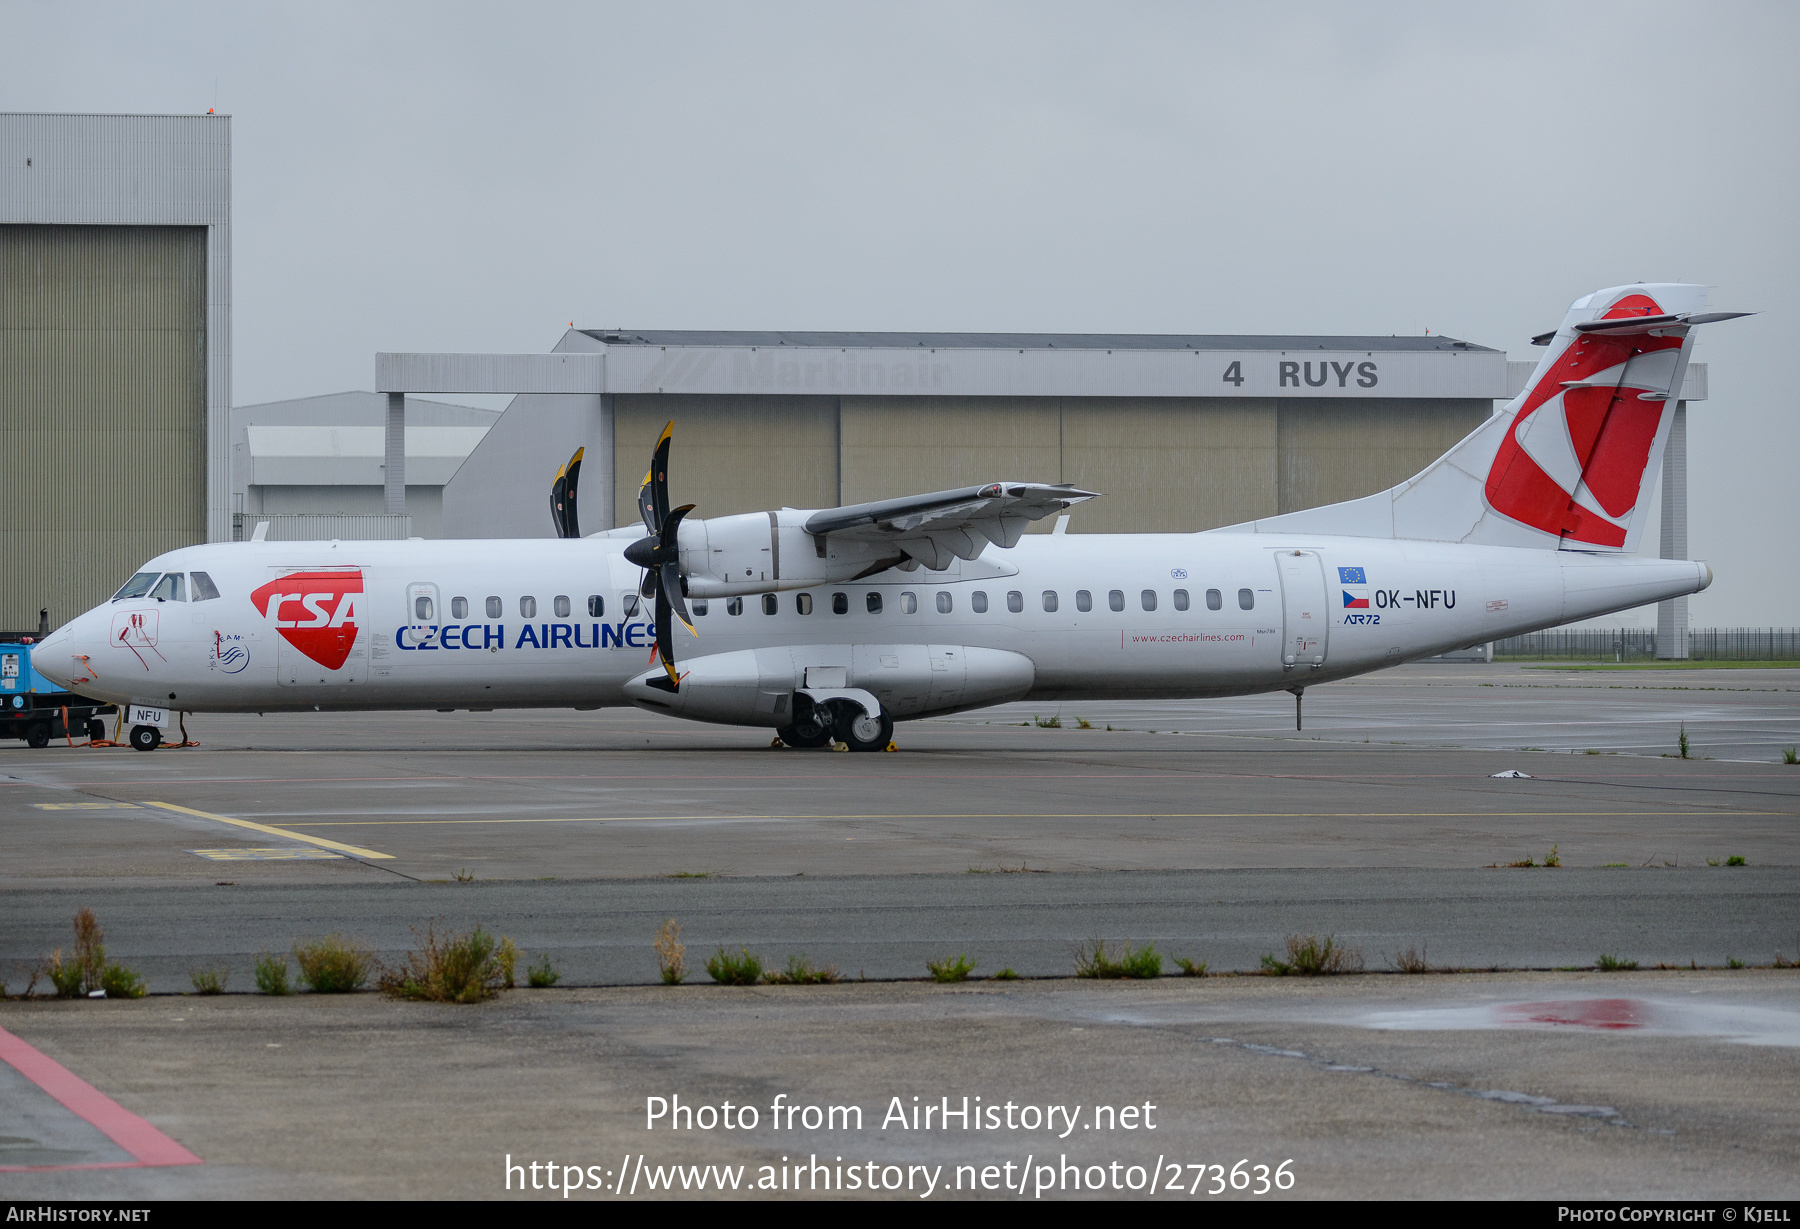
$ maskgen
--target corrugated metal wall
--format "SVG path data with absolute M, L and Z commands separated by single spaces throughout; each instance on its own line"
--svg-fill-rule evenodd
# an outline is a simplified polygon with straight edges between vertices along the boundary
M 147 557 L 206 539 L 207 450 L 206 311 L 207 229 L 202 227 L 0 225 L 0 630 L 35 630 L 39 607 L 48 607 L 53 627 L 103 600 Z
M 1357 498 L 1384 490 L 1418 473 L 1486 420 L 1492 412 L 1488 403 L 1456 399 L 1375 399 L 1336 404 L 1313 400 L 1283 399 L 1277 403 L 1280 466 L 1278 512 L 1284 513 Z

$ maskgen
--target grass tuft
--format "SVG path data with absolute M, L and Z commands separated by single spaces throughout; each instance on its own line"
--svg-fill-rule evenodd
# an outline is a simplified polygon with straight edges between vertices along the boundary
M 133 999 L 143 997 L 147 991 L 140 976 L 133 971 L 116 963 L 108 963 L 101 973 L 99 989 L 103 990 L 107 998 L 118 998 Z
M 1151 943 L 1135 948 L 1129 942 L 1122 944 L 1116 951 L 1104 940 L 1094 940 L 1077 948 L 1075 960 L 1075 975 L 1080 978 L 1111 979 L 1146 979 L 1159 977 L 1162 972 L 1163 957 Z
M 1630 971 L 1638 968 L 1638 961 L 1621 958 L 1617 956 L 1603 953 L 1599 956 L 1595 967 L 1600 971 Z
M 735 955 L 721 946 L 712 957 L 707 958 L 704 966 L 709 976 L 718 984 L 743 986 L 756 984 L 763 976 L 763 965 L 761 959 L 741 947 Z
M 1784 764 L 1791 765 L 1800 764 L 1800 747 L 1792 746 L 1783 748 L 1782 755 Z
M 1557 845 L 1553 844 L 1542 865 L 1547 868 L 1560 868 L 1562 865 L 1559 854 Z
M 495 950 L 495 958 L 502 976 L 502 984 L 505 989 L 512 989 L 516 987 L 516 967 L 519 954 L 517 947 L 509 937 L 502 936 Z
M 458 870 L 452 877 L 457 882 L 473 882 L 476 876 L 465 867 Z
M 106 966 L 104 933 L 91 908 L 82 907 L 74 917 L 74 963 L 81 968 L 83 989 L 89 991 L 104 989 L 102 982 Z
M 768 984 L 832 984 L 842 980 L 835 966 L 816 966 L 804 954 L 789 956 L 786 968 L 782 970 L 768 970 L 763 975 L 763 981 Z
M 1061 728 L 1060 716 L 1053 716 L 1047 719 L 1041 718 L 1034 718 L 1035 725 L 1039 728 L 1050 729 L 1057 729 Z
M 1690 740 L 1685 728 L 1685 723 L 1682 723 L 1678 738 L 1679 758 L 1690 759 Z
M 1737 957 L 1728 955 L 1727 960 L 1727 967 L 1731 969 L 1743 969 L 1745 966 L 1745 961 Z
M 1007 981 L 1020 979 L 1020 975 L 1008 966 L 998 971 L 992 975 L 992 980 L 1000 980 Z
M 1079 729 L 1086 730 L 1091 730 L 1093 727 L 1090 721 L 1084 718 L 1077 717 L 1077 725 Z
M 48 977 L 58 998 L 70 999 L 78 997 L 83 993 L 84 970 L 80 964 L 73 960 L 64 960 L 60 947 L 49 955 L 40 966 L 43 974 Z
M 663 982 L 670 985 L 681 984 L 688 972 L 684 963 L 685 947 L 679 940 L 681 927 L 671 918 L 665 920 L 658 932 L 653 944 Z
M 1338 943 L 1333 935 L 1326 936 L 1290 934 L 1286 937 L 1287 959 L 1283 961 L 1266 954 L 1261 961 L 1263 969 L 1273 976 L 1310 976 L 1335 975 L 1361 971 L 1365 965 L 1361 951 Z
M 1525 859 L 1508 863 L 1507 866 L 1511 868 L 1532 868 L 1538 866 L 1529 856 Z
M 561 979 L 561 972 L 554 967 L 549 953 L 545 952 L 529 968 L 527 974 L 528 985 L 532 988 L 547 988 L 553 986 Z
M 1727 867 L 1748 866 L 1747 859 L 1742 856 L 1734 855 L 1727 858 L 1725 863 Z
M 1184 977 L 1206 977 L 1208 972 L 1208 961 L 1198 961 L 1184 957 L 1173 957 L 1174 962 L 1181 970 Z
M 459 1004 L 479 1002 L 496 995 L 505 978 L 496 955 L 497 941 L 480 926 L 463 936 L 450 933 L 440 936 L 433 920 L 422 935 L 413 927 L 420 948 L 408 953 L 401 967 L 382 972 L 379 983 L 382 991 L 391 997 Z
M 935 961 L 927 961 L 927 968 L 937 983 L 952 983 L 966 981 L 969 975 L 976 967 L 976 962 L 968 960 L 965 952 L 953 958 L 947 958 Z
M 314 993 L 347 993 L 363 988 L 376 965 L 375 956 L 370 950 L 334 932 L 321 939 L 296 944 L 293 953 L 303 980 Z
M 1407 974 L 1424 974 L 1432 972 L 1427 956 L 1426 948 L 1422 946 L 1417 949 L 1410 947 L 1403 952 L 1395 954 L 1392 958 L 1392 964 L 1397 971 Z
M 264 954 L 257 959 L 254 968 L 254 979 L 259 992 L 269 995 L 287 995 L 294 992 L 289 980 L 289 973 L 286 956 Z
M 195 993 L 201 995 L 217 995 L 223 993 L 228 979 L 228 969 L 222 964 L 215 967 L 197 967 L 190 970 L 190 979 Z

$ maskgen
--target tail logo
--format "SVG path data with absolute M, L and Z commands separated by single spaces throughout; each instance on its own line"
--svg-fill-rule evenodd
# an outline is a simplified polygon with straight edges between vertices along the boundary
M 286 641 L 311 660 L 329 670 L 341 670 L 351 651 L 359 631 L 358 604 L 364 593 L 361 570 L 293 572 L 261 586 L 249 595 L 256 609 Z
M 1630 515 L 1640 499 L 1649 457 L 1662 422 L 1683 339 L 1679 333 L 1670 336 L 1581 334 L 1560 355 L 1525 398 L 1497 452 L 1484 485 L 1487 501 L 1495 511 L 1539 530 L 1588 545 L 1623 547 Z M 1607 319 L 1661 315 L 1663 309 L 1646 294 L 1626 294 L 1603 315 Z

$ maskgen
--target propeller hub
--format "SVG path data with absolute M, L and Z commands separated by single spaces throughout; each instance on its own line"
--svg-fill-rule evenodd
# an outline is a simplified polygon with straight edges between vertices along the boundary
M 629 544 L 623 553 L 626 560 L 635 566 L 645 569 L 657 568 L 665 561 L 662 557 L 661 542 L 657 536 L 647 536 Z

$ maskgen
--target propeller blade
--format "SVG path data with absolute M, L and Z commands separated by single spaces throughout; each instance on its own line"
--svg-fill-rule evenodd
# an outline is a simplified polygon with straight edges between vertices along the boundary
M 697 638 L 698 634 L 689 615 L 681 588 L 681 581 L 678 564 L 674 562 L 662 564 L 660 578 L 659 589 L 665 596 L 665 601 L 688 631 Z
M 581 536 L 578 523 L 577 506 L 578 481 L 585 449 L 579 446 L 568 464 L 564 502 L 563 537 L 577 538 Z
M 671 420 L 666 426 L 655 447 L 650 468 L 646 474 L 638 496 L 638 505 L 645 524 L 651 534 L 659 533 L 669 510 L 667 487 L 667 471 L 673 424 Z
M 656 641 L 655 654 L 659 656 L 673 689 L 679 685 L 679 676 L 675 670 L 672 648 L 672 631 L 669 625 L 671 609 L 667 591 L 659 582 L 656 586 L 655 626 Z
M 550 493 L 550 510 L 554 529 L 557 537 L 567 537 L 566 524 L 565 503 L 567 488 L 566 467 L 560 467 Z

